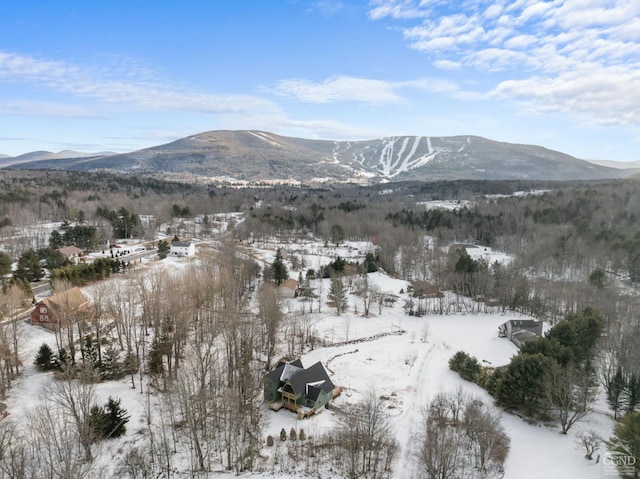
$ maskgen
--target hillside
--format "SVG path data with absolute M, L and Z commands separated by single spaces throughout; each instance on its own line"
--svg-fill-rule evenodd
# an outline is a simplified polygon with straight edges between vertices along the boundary
M 364 141 L 344 141 L 314 140 L 281 136 L 261 131 L 213 131 L 187 137 L 167 144 L 123 154 L 99 156 L 95 157 L 42 159 L 12 164 L 12 168 L 29 168 L 80 170 L 113 170 L 151 174 L 191 174 L 202 177 L 228 178 L 247 181 L 278 180 L 351 182 L 418 180 L 422 181 L 464 179 L 586 180 L 625 177 L 634 171 L 598 165 L 538 146 L 505 143 L 474 136 L 439 137 L 415 136 L 390 137 Z

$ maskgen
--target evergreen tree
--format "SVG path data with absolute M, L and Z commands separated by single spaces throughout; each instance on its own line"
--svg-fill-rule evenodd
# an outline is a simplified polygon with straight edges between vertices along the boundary
M 12 269 L 12 264 L 11 259 L 5 252 L 0 252 L 0 286 L 4 287 L 6 283 L 4 278 L 11 273 Z
M 640 412 L 629 414 L 618 421 L 614 426 L 613 435 L 608 442 L 609 450 L 618 456 L 628 459 L 614 462 L 618 467 L 622 478 L 637 479 L 640 475 Z
M 90 335 L 85 336 L 85 341 L 82 352 L 85 362 L 89 363 L 92 367 L 96 369 L 101 370 L 101 365 L 99 361 L 99 356 L 98 351 L 99 345 L 94 341 Z
M 147 362 L 148 369 L 150 374 L 155 375 L 164 373 L 164 369 L 163 352 L 165 346 L 162 341 L 157 339 L 152 342 L 148 357 Z
M 623 407 L 623 397 L 627 384 L 626 380 L 620 367 L 618 367 L 615 374 L 610 379 L 608 378 L 605 389 L 606 391 L 607 401 L 614 414 L 614 418 L 617 419 L 620 412 Z
M 56 358 L 52 350 L 48 344 L 43 343 L 39 349 L 35 359 L 34 363 L 39 370 L 46 371 L 57 369 L 57 363 Z
M 469 381 L 477 382 L 481 373 L 481 366 L 477 359 L 477 358 L 471 356 L 463 351 L 458 351 L 449 361 L 449 368 L 454 371 L 459 373 L 462 378 Z
M 634 413 L 640 404 L 640 378 L 637 374 L 633 373 L 627 378 L 626 385 L 622 398 L 626 414 L 627 413 Z
M 273 280 L 275 281 L 278 286 L 283 282 L 288 279 L 289 275 L 287 268 L 283 260 L 281 248 L 277 248 L 275 259 L 271 266 L 273 276 Z
M 23 279 L 29 282 L 39 281 L 43 276 L 44 272 L 40 263 L 40 259 L 37 253 L 33 250 L 28 250 L 21 255 L 18 261 L 17 268 L 14 273 L 14 278 Z
M 90 409 L 89 416 L 88 420 L 91 428 L 92 434 L 92 442 L 104 439 L 103 431 L 105 430 L 105 422 L 106 422 L 104 409 L 96 404 L 94 404 Z
M 540 412 L 544 395 L 543 382 L 552 359 L 540 354 L 520 353 L 513 357 L 510 363 L 503 372 L 496 386 L 495 396 L 497 403 L 509 409 L 521 410 L 532 416 Z
M 63 248 L 61 247 L 65 246 L 64 242 L 63 237 L 58 230 L 53 230 L 50 235 L 48 245 L 49 243 L 49 247 L 56 249 Z
M 119 437 L 126 433 L 126 423 L 129 421 L 130 417 L 127 412 L 127 410 L 121 407 L 121 400 L 109 397 L 105 408 L 104 435 L 105 439 Z
M 372 252 L 368 252 L 365 257 L 364 262 L 364 266 L 367 273 L 372 273 L 378 271 L 378 258 Z
M 160 259 L 163 259 L 167 257 L 170 251 L 170 247 L 169 243 L 163 240 L 162 240 L 158 242 L 158 255 Z
M 94 433 L 95 440 L 100 440 L 118 437 L 126 433 L 126 424 L 130 418 L 127 411 L 121 407 L 121 400 L 109 397 L 107 403 L 102 407 L 95 405 L 91 408 L 89 420 Z

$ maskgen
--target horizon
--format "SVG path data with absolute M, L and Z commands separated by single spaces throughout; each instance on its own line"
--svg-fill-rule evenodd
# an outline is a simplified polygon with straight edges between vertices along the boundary
M 8 156 L 8 159 L 13 159 L 32 154 L 39 153 L 47 153 L 55 155 L 59 155 L 66 152 L 78 153 L 84 156 L 98 155 L 105 154 L 109 156 L 115 155 L 132 153 L 139 150 L 123 151 L 110 151 L 106 150 L 94 151 L 82 151 L 65 149 L 56 151 L 44 150 L 35 150 L 27 152 L 14 156 Z M 604 160 L 584 158 L 575 158 L 587 162 L 620 165 L 612 167 L 621 167 L 626 164 L 632 165 L 639 162 L 640 160 L 621 161 L 611 160 Z M 214 130 L 190 136 L 197 136 L 201 134 L 213 133 L 219 131 L 232 131 L 236 132 L 249 131 L 261 131 L 268 134 L 274 133 L 263 130 Z M 371 138 L 362 140 L 338 140 L 324 139 L 322 140 L 351 142 L 366 141 L 373 141 L 377 138 Z M 163 146 L 165 144 L 159 144 L 141 148 L 144 149 Z M 473 135 L 453 135 L 452 137 L 458 136 L 465 137 L 475 136 Z M 529 145 L 543 148 L 547 148 L 541 145 Z M 62 156 L 59 159 L 72 158 Z M 0 151 L 0 158 L 5 155 Z M 484 138 L 490 141 L 495 141 L 489 138 Z M 401 136 L 411 136 L 409 135 L 398 135 Z M 278 135 L 286 137 L 288 135 Z M 506 142 L 510 144 L 518 144 Z M 557 153 L 565 153 L 560 151 Z
M 216 130 L 261 130 L 284 136 L 341 141 L 354 141 L 393 136 L 479 136 L 497 141 L 540 146 L 589 161 L 640 161 L 640 39 L 636 33 L 640 19 L 640 4 L 627 0 L 594 0 L 586 6 L 572 0 L 553 2 L 534 1 L 468 2 L 452 5 L 414 0 L 283 1 L 266 4 L 247 1 L 149 5 L 116 0 L 108 4 L 70 0 L 62 7 L 57 3 L 6 2 L 0 8 L 6 22 L 0 47 L 0 128 L 0 153 L 14 157 L 35 151 L 128 152 L 164 144 L 188 136 Z

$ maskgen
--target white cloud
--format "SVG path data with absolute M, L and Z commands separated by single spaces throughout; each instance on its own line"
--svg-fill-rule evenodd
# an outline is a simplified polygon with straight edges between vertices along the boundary
M 249 95 L 214 95 L 188 90 L 179 86 L 151 81 L 145 78 L 135 79 L 135 72 L 123 72 L 119 78 L 110 79 L 101 72 L 94 71 L 89 68 L 83 70 L 78 66 L 58 61 L 42 60 L 27 56 L 23 56 L 12 53 L 0 52 L 0 81 L 34 85 L 79 98 L 85 98 L 97 100 L 102 103 L 129 107 L 143 111 L 182 111 L 206 113 L 229 113 L 243 111 L 249 112 L 258 111 L 278 111 L 277 106 L 269 101 Z M 43 105 L 42 114 L 46 114 L 47 106 Z M 72 111 L 73 107 L 68 106 L 68 111 Z
M 423 2 L 418 3 L 411 0 L 373 0 L 369 3 L 373 6 L 369 12 L 369 17 L 375 20 L 390 17 L 396 19 L 412 19 L 424 17 L 428 14 L 422 7 Z
M 571 116 L 582 122 L 603 125 L 621 124 L 631 126 L 640 126 L 640 71 L 630 71 L 622 66 L 563 73 L 556 77 L 536 77 L 523 80 L 506 80 L 499 84 L 492 93 L 496 96 L 520 101 L 529 110 L 539 112 L 561 112 Z
M 444 9 L 435 1 L 377 0 L 371 3 L 370 18 L 403 19 L 402 32 L 410 47 L 426 54 L 437 68 L 474 70 L 486 81 L 493 82 L 492 95 L 540 111 L 561 112 L 581 121 L 602 124 L 619 123 L 640 129 L 640 85 L 637 78 L 640 67 L 640 2 L 636 0 L 473 0 L 458 2 L 447 2 Z
M 403 101 L 402 97 L 396 94 L 394 84 L 379 80 L 344 76 L 336 76 L 319 83 L 303 79 L 290 79 L 280 81 L 274 91 L 281 96 L 291 97 L 303 102 L 310 103 L 356 102 L 374 104 L 398 103 Z
M 504 46 L 509 49 L 521 49 L 526 48 L 531 45 L 535 43 L 537 39 L 534 35 L 525 34 L 521 35 L 516 35 L 508 39 L 504 42 Z
M 4 101 L 0 100 L 0 113 L 4 115 L 21 116 L 26 116 L 30 117 L 37 116 L 60 118 L 61 117 L 70 118 L 103 119 L 108 117 L 94 108 L 61 103 L 29 101 L 25 100 L 18 100 Z
M 433 63 L 435 67 L 443 70 L 447 70 L 451 71 L 455 70 L 459 70 L 462 66 L 460 62 L 445 59 L 443 60 L 437 60 Z
M 402 93 L 409 90 L 416 90 L 444 94 L 452 98 L 476 99 L 483 97 L 474 92 L 465 91 L 455 82 L 434 77 L 400 81 L 386 81 L 343 76 L 338 77 L 332 77 L 322 82 L 317 83 L 301 79 L 292 79 L 280 81 L 275 90 L 276 94 L 293 98 L 301 102 L 321 104 L 339 102 L 354 102 L 372 105 L 393 104 L 405 103 L 407 101 Z M 455 66 L 445 64 L 444 66 L 452 68 Z

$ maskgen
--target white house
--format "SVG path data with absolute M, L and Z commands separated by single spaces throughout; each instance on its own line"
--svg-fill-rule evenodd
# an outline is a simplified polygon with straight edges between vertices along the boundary
M 195 256 L 196 251 L 195 247 L 195 243 L 191 242 L 183 241 L 173 241 L 171 244 L 169 255 L 179 257 L 191 257 Z

